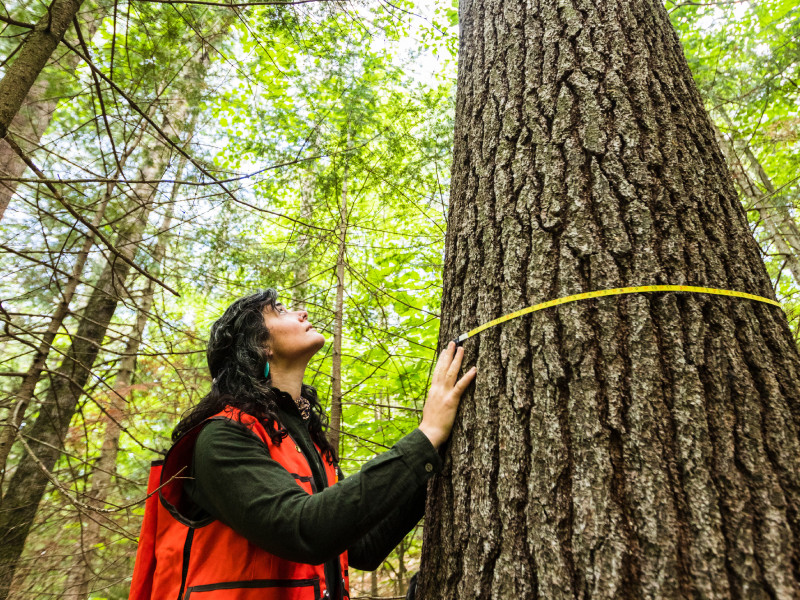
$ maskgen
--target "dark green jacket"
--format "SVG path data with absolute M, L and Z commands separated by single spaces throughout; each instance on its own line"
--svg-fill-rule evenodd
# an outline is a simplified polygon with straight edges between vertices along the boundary
M 201 432 L 195 448 L 191 477 L 184 488 L 199 508 L 197 517 L 207 513 L 229 526 L 254 544 L 271 553 L 291 561 L 318 564 L 331 560 L 347 549 L 352 567 L 365 570 L 375 570 L 423 516 L 427 482 L 441 467 L 441 459 L 427 437 L 418 428 L 399 441 L 394 447 L 364 464 L 359 472 L 325 489 L 321 458 L 311 442 L 307 427 L 289 394 L 281 394 L 279 419 L 310 462 L 318 493 L 310 495 L 300 488 L 291 474 L 270 457 L 267 447 L 253 434 L 236 422 L 224 420 L 211 421 Z M 293 443 L 287 437 L 282 443 Z

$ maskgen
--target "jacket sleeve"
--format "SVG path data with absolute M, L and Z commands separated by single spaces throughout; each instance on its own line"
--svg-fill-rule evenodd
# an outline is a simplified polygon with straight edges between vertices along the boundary
M 349 564 L 355 568 L 367 571 L 372 571 L 377 569 L 392 551 L 415 526 L 424 515 L 427 486 L 422 486 L 411 500 L 407 503 L 396 507 L 388 516 L 348 549 L 348 556 Z
M 365 463 L 359 472 L 316 494 L 309 495 L 297 484 L 292 475 L 270 456 L 267 446 L 240 424 L 230 421 L 215 421 L 206 426 L 197 440 L 192 467 L 194 480 L 187 483 L 186 490 L 192 500 L 204 510 L 262 549 L 288 560 L 318 565 L 352 547 L 356 551 L 354 567 L 369 566 L 395 540 L 399 541 L 413 527 L 428 480 L 441 469 L 441 459 L 427 437 L 418 428 L 403 438 L 390 450 Z

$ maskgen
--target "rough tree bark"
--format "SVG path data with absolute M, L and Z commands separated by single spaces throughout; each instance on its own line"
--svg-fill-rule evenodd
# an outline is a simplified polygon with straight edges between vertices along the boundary
M 8 129 L 22 149 L 28 154 L 32 154 L 49 125 L 59 99 L 48 94 L 51 86 L 50 80 L 40 76 L 32 85 L 19 110 L 12 119 Z M 0 177 L 9 178 L 0 182 L 0 221 L 19 183 L 13 180 L 22 176 L 26 168 L 25 164 L 9 144 L 0 138 Z M 92 39 L 103 17 L 102 12 L 90 11 L 82 27 L 84 39 Z M 61 70 L 72 73 L 78 65 L 79 58 L 77 54 L 68 51 L 66 55 L 56 59 Z
M 24 40 L 16 58 L 7 69 L 0 83 L 0 139 L 5 137 L 12 121 L 17 114 L 39 75 L 45 66 L 78 12 L 83 0 L 54 0 L 46 13 L 39 20 Z
M 478 364 L 477 384 L 464 398 L 446 455 L 444 471 L 430 486 L 418 598 L 616 598 L 800 598 L 800 360 L 784 315 L 773 305 L 714 296 L 664 293 L 629 295 L 570 304 L 514 320 L 466 341 L 465 368 Z M 676 35 L 660 0 L 466 0 L 460 4 L 461 34 L 451 199 L 447 237 L 440 344 L 479 324 L 537 302 L 585 291 L 641 284 L 694 284 L 775 296 Z

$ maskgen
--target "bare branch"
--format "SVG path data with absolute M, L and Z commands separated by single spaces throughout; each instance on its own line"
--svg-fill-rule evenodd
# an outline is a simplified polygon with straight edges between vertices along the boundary
M 9 17 L 0 15 L 0 22 L 4 22 L 11 25 L 24 28 L 33 29 L 35 28 L 35 25 L 33 24 L 21 22 Z
M 127 101 L 130 106 L 143 117 L 154 130 L 175 150 L 190 161 L 192 165 L 221 188 L 234 202 L 252 209 L 281 218 L 289 220 L 305 227 L 330 232 L 331 230 L 306 223 L 284 214 L 255 206 L 238 198 L 219 180 L 198 161 L 191 156 L 179 145 L 174 142 L 138 105 L 135 101 L 131 98 L 118 86 L 103 73 L 92 61 L 75 46 L 64 39 L 63 43 L 80 57 L 92 71 L 96 73 Z
M 71 206 L 52 183 L 44 183 L 59 202 L 73 217 L 92 231 L 97 237 L 108 249 L 113 254 L 141 274 L 169 291 L 174 295 L 180 297 L 179 293 L 162 281 L 152 276 L 121 253 L 117 251 L 113 245 L 98 228 L 92 225 Z M 43 180 L 47 179 L 42 172 L 15 142 L 10 136 L 6 136 L 6 141 L 18 155 L 28 166 L 33 171 Z

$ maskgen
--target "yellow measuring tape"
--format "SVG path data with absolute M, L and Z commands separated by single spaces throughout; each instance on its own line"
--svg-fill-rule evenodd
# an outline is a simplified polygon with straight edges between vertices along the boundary
M 649 286 L 625 287 L 581 293 L 544 302 L 513 312 L 484 324 L 458 337 L 454 340 L 458 346 L 465 340 L 487 329 L 518 317 L 551 307 L 572 302 L 593 298 L 644 292 L 680 292 L 701 293 L 743 298 L 762 302 L 781 307 L 779 302 L 760 296 L 747 293 L 715 288 L 675 285 L 653 285 Z

